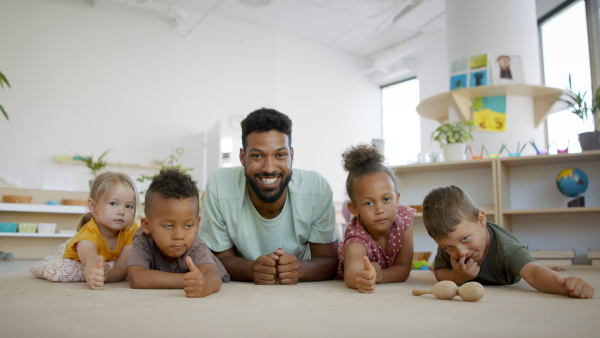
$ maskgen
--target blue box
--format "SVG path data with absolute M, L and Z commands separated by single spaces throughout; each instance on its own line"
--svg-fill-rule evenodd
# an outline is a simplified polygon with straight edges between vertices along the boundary
M 0 232 L 16 232 L 17 230 L 17 223 L 1 222 L 0 223 Z

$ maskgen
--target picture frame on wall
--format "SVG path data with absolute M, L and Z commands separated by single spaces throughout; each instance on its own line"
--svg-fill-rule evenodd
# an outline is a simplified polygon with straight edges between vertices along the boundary
M 524 70 L 521 56 L 519 55 L 500 54 L 495 56 L 491 66 L 491 84 L 495 85 L 508 84 L 524 84 Z

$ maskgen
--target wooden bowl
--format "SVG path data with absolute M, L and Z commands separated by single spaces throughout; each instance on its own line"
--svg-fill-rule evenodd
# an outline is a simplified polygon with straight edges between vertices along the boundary
M 62 199 L 62 204 L 65 205 L 71 205 L 86 206 L 87 204 L 87 200 L 83 199 Z
M 6 203 L 18 203 L 29 204 L 31 201 L 33 197 L 32 196 L 20 195 L 3 195 L 3 201 Z

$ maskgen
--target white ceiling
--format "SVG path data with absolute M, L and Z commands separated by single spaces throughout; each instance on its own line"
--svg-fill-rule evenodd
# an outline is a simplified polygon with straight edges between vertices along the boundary
M 445 25 L 445 0 L 91 0 L 97 6 L 107 6 L 128 13 L 142 15 L 151 15 L 170 24 L 184 36 L 188 36 L 198 29 L 241 41 L 245 39 L 242 33 L 235 33 L 223 28 L 216 29 L 209 24 L 212 15 L 276 28 L 346 52 L 374 60 L 374 67 L 366 73 L 384 70 L 401 65 L 402 57 L 426 45 L 444 37 Z M 539 18 L 564 0 L 537 0 Z

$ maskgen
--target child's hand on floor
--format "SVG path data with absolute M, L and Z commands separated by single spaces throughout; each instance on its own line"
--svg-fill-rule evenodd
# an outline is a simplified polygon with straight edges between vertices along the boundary
M 594 288 L 588 283 L 584 280 L 580 278 L 572 276 L 570 277 L 564 278 L 559 274 L 555 272 L 554 278 L 560 289 L 564 294 L 570 297 L 584 299 L 589 299 L 593 298 L 594 294 Z
M 86 264 L 85 271 L 85 277 L 89 288 L 93 290 L 102 290 L 104 285 L 105 278 L 105 269 L 104 260 L 103 256 L 99 255 L 97 262 L 91 262 Z
M 189 255 L 186 259 L 186 263 L 190 271 L 190 272 L 184 274 L 184 289 L 186 296 L 191 298 L 202 297 L 207 296 L 203 293 L 205 292 L 204 283 L 204 274 L 197 268 L 193 262 L 191 257 Z
M 363 256 L 362 260 L 363 260 L 364 269 L 359 270 L 356 277 L 356 287 L 359 292 L 364 293 L 374 293 L 375 288 L 377 273 L 375 269 L 369 260 L 367 256 Z

